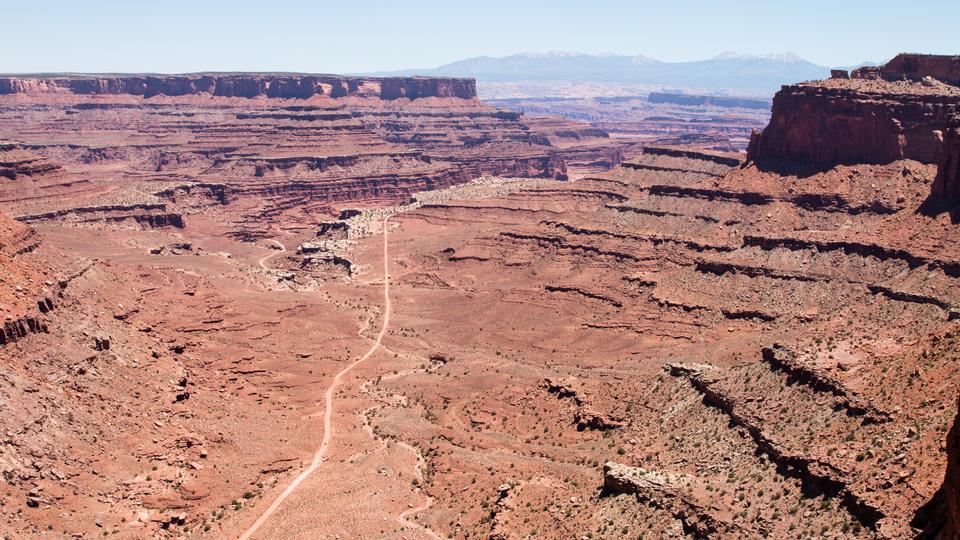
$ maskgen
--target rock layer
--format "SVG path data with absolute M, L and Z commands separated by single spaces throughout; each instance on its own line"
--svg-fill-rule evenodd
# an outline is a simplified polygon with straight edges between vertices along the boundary
M 262 236 L 272 220 L 289 220 L 303 226 L 337 215 L 340 206 L 402 203 L 417 191 L 447 187 L 487 175 L 566 179 L 566 150 L 556 147 L 519 113 L 499 110 L 472 99 L 474 81 L 447 79 L 343 79 L 346 99 L 334 99 L 335 91 L 296 103 L 269 97 L 301 95 L 303 86 L 327 84 L 297 77 L 243 76 L 160 78 L 166 96 L 148 100 L 136 77 L 101 80 L 90 88 L 91 79 L 45 80 L 24 78 L 43 87 L 41 93 L 0 97 L 0 139 L 17 137 L 21 142 L 0 144 L 0 176 L 13 181 L 0 183 L 0 200 L 14 217 L 33 223 L 56 221 L 86 227 L 105 222 L 116 228 L 189 227 L 194 215 L 215 211 L 226 213 L 237 226 L 230 233 L 247 238 Z M 77 84 L 76 90 L 102 95 L 55 93 Z M 23 129 L 24 114 L 36 119 L 36 127 Z M 606 163 L 620 162 L 615 151 Z
M 296 74 L 227 73 L 142 76 L 117 76 L 85 75 L 48 77 L 42 76 L 12 76 L 0 77 L 0 94 L 25 94 L 30 95 L 51 94 L 114 95 L 128 94 L 147 97 L 160 95 L 177 96 L 208 94 L 213 96 L 253 98 L 258 97 L 303 99 L 321 95 L 337 98 L 349 96 L 376 96 L 386 100 L 404 98 L 413 99 L 430 97 L 472 99 L 476 98 L 476 85 L 474 79 L 465 79 L 430 77 L 393 77 L 383 78 Z
M 947 90 L 943 93 L 920 92 L 921 85 L 875 82 L 867 88 L 858 80 L 833 79 L 828 81 L 785 86 L 774 98 L 770 124 L 760 134 L 752 137 L 747 159 L 762 163 L 783 160 L 824 165 L 866 163 L 882 164 L 902 159 L 911 159 L 926 163 L 937 163 L 940 154 L 941 136 L 951 116 L 960 110 L 960 89 Z M 914 85 L 916 93 L 909 92 Z
M 946 66 L 956 63 L 956 57 L 924 57 L 923 62 L 910 60 L 907 55 L 902 55 L 878 71 L 855 71 L 851 79 L 839 77 L 827 80 L 784 86 L 774 98 L 770 123 L 762 132 L 753 134 L 748 150 L 748 160 L 769 164 L 785 160 L 824 166 L 861 163 L 881 164 L 903 159 L 910 159 L 926 163 L 937 163 L 940 157 L 942 136 L 952 116 L 960 110 L 960 88 L 943 83 L 935 78 L 951 72 Z

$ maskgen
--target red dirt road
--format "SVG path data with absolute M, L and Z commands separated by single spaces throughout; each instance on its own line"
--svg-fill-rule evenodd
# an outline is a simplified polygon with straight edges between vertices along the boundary
M 389 326 L 391 308 L 389 284 L 388 225 L 389 216 L 383 219 L 384 296 L 384 313 L 381 328 L 369 350 L 361 357 L 347 366 L 336 375 L 325 393 L 325 404 L 323 438 L 321 444 L 315 453 L 311 464 L 289 483 L 283 491 L 245 532 L 240 535 L 240 540 L 248 540 L 262 526 L 291 494 L 297 489 L 299 485 L 315 471 L 323 461 L 333 435 L 332 426 L 333 403 L 334 393 L 341 384 L 344 376 L 360 364 L 367 360 L 380 346 Z

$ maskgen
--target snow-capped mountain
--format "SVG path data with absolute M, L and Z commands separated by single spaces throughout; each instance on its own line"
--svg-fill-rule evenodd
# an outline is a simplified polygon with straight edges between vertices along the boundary
M 664 62 L 641 55 L 593 54 L 557 51 L 543 53 L 527 52 L 501 57 L 475 57 L 447 64 L 436 68 L 398 72 L 393 74 L 474 77 L 480 82 L 531 81 L 593 81 L 654 84 L 689 87 L 771 93 L 784 84 L 828 77 L 830 68 L 816 65 L 790 52 L 754 55 L 726 52 L 706 60 L 683 62 Z

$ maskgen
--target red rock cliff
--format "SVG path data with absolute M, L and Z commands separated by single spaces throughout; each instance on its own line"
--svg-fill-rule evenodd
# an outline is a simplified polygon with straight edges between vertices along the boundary
M 935 200 L 946 202 L 960 202 L 960 115 L 953 118 L 943 135 L 943 143 L 937 177 L 932 185 L 931 194 Z
M 883 66 L 862 68 L 853 71 L 851 78 L 841 76 L 826 80 L 784 86 L 774 97 L 771 121 L 763 132 L 752 137 L 748 151 L 748 160 L 761 162 L 765 160 L 793 160 L 824 165 L 866 163 L 886 163 L 901 159 L 911 159 L 926 163 L 936 163 L 940 160 L 941 140 L 950 120 L 960 109 L 960 57 L 960 56 L 901 54 Z
M 411 99 L 423 97 L 456 97 L 470 99 L 476 96 L 476 84 L 474 79 L 428 78 L 396 78 L 386 78 L 381 80 L 381 99 L 396 99 L 405 97 Z
M 929 55 L 919 54 L 903 53 L 898 55 L 881 68 L 882 78 L 889 80 L 898 80 L 903 79 L 920 80 L 926 77 L 932 77 L 938 80 L 952 84 L 960 85 L 960 56 Z
M 886 163 L 901 159 L 912 159 L 926 163 L 937 163 L 940 157 L 941 135 L 951 117 L 960 110 L 960 89 L 945 85 L 934 88 L 920 84 L 856 80 L 833 79 L 826 81 L 785 86 L 774 96 L 771 120 L 763 132 L 752 139 L 747 158 L 754 161 L 787 159 L 826 165 L 864 163 Z
M 72 76 L 54 77 L 10 76 L 0 77 L 0 94 L 43 94 L 54 93 L 77 94 L 128 94 L 150 97 L 157 95 L 177 96 L 200 94 L 228 97 L 308 98 L 315 95 L 328 95 L 335 98 L 351 95 L 378 96 L 382 99 L 437 97 L 471 99 L 476 98 L 476 85 L 473 79 L 418 77 L 373 78 L 369 77 L 344 77 L 332 75 L 270 74 L 248 73 L 244 74 L 200 74 L 149 76 L 130 75 L 112 76 Z

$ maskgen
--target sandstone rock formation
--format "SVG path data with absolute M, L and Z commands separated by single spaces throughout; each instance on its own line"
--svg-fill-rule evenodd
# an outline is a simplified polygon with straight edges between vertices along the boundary
M 0 212 L 0 347 L 24 338 L 30 334 L 43 333 L 48 331 L 47 323 L 43 315 L 55 309 L 52 297 L 55 284 L 45 279 L 37 266 L 24 260 L 23 256 L 35 250 L 40 244 L 40 239 L 34 230 L 17 222 Z
M 914 79 L 934 73 L 940 74 L 940 70 L 923 71 L 935 62 L 931 60 L 910 68 L 910 79 L 890 81 L 884 79 L 870 80 L 865 72 L 855 73 L 852 79 L 836 79 L 785 86 L 775 95 L 770 125 L 752 138 L 747 160 L 765 163 L 787 160 L 824 166 L 859 163 L 887 163 L 902 159 L 910 159 L 926 163 L 935 163 L 939 160 L 942 135 L 950 118 L 960 110 L 960 88 L 936 82 L 929 84 Z M 904 69 L 908 62 L 895 60 L 889 70 Z
M 0 183 L 0 198 L 15 217 L 29 223 L 58 222 L 87 227 L 103 222 L 115 227 L 188 228 L 194 216 L 224 211 L 239 225 L 233 233 L 256 239 L 268 225 L 263 217 L 282 222 L 285 215 L 304 226 L 336 215 L 341 204 L 400 204 L 417 191 L 446 187 L 486 175 L 567 178 L 565 151 L 534 130 L 519 113 L 494 109 L 475 100 L 473 80 L 333 78 L 250 74 L 228 75 L 43 79 L 22 77 L 8 83 L 16 95 L 0 95 L 0 133 L 21 140 L 0 146 L 0 175 L 13 181 Z M 24 133 L 20 122 L 25 111 L 48 118 L 64 128 Z M 620 155 L 614 150 L 604 162 L 608 167 L 619 163 Z M 341 80 L 344 93 L 323 90 Z M 273 97 L 306 97 L 295 104 Z
M 10 141 L 0 141 L 0 176 L 10 180 L 16 180 L 22 176 L 40 176 L 60 170 L 60 166 L 56 164 L 21 149 L 17 143 Z
M 484 533 L 484 512 L 498 484 L 516 478 L 526 485 L 511 491 L 512 509 L 497 511 L 496 534 L 564 536 L 551 517 L 523 511 L 524 501 L 564 516 L 564 526 L 605 538 L 693 534 L 711 538 L 813 537 L 908 538 L 919 532 L 912 519 L 939 489 L 948 459 L 940 444 L 954 418 L 958 383 L 952 306 L 957 305 L 956 225 L 915 212 L 928 195 L 937 166 L 904 159 L 886 164 L 838 165 L 801 176 L 765 171 L 729 155 L 666 147 L 653 148 L 610 172 L 560 186 L 539 185 L 487 201 L 440 201 L 392 218 L 403 225 L 392 239 L 423 238 L 405 260 L 425 262 L 409 272 L 431 272 L 407 290 L 421 303 L 459 301 L 470 314 L 430 311 L 445 322 L 430 327 L 431 342 L 444 341 L 437 332 L 450 336 L 449 356 L 475 359 L 460 372 L 455 361 L 417 379 L 416 393 L 431 427 L 444 435 L 416 437 L 436 455 L 431 526 L 440 527 L 457 515 L 464 531 Z M 657 485 L 622 481 L 607 468 L 603 481 L 612 495 L 585 506 L 578 472 L 594 441 L 607 450 L 603 461 L 659 472 Z M 453 465 L 506 437 L 542 456 L 537 465 L 520 456 L 479 475 L 480 490 L 471 490 Z M 583 403 L 618 420 L 616 429 L 578 431 L 569 416 Z M 479 394 L 501 395 L 496 404 L 478 399 L 451 414 L 452 404 Z M 718 525 L 697 533 L 692 523 L 705 523 L 708 516 Z M 506 301 L 510 316 L 484 306 Z M 544 403 L 528 390 L 536 384 L 546 390 Z M 532 487 L 542 475 L 549 476 L 550 489 Z M 395 437 L 405 430 L 377 424 Z M 388 394 L 404 386 L 392 381 Z M 645 497 L 616 496 L 644 491 Z M 406 341 L 414 349 L 419 335 Z
M 960 111 L 960 88 L 948 87 L 943 91 L 933 91 L 917 83 L 832 79 L 827 81 L 785 86 L 774 98 L 771 121 L 768 127 L 751 141 L 747 159 L 761 163 L 784 159 L 820 165 L 867 163 L 887 163 L 901 159 L 911 159 L 927 163 L 937 163 L 941 142 L 940 137 L 950 117 Z
M 659 472 L 653 472 L 613 462 L 606 462 L 603 467 L 604 480 L 602 489 L 609 494 L 634 494 L 639 500 L 664 509 L 683 522 L 684 530 L 691 531 L 694 538 L 703 539 L 736 533 L 741 535 L 746 533 L 741 528 L 717 518 L 715 509 L 685 493 L 691 481 L 683 475 Z
M 934 203 L 953 204 L 960 202 L 960 116 L 955 116 L 943 133 L 943 142 L 937 175 L 932 185 L 931 194 Z
M 224 73 L 147 76 L 119 76 L 75 75 L 67 77 L 47 77 L 13 76 L 0 77 L 0 95 L 27 94 L 134 95 L 143 97 L 205 94 L 221 97 L 306 99 L 320 94 L 336 98 L 352 96 L 371 96 L 386 100 L 403 98 L 414 99 L 430 97 L 472 99 L 476 98 L 475 80 L 429 77 L 395 77 L 381 78 L 294 74 Z
M 900 53 L 881 68 L 881 75 L 888 80 L 910 79 L 916 81 L 920 81 L 926 77 L 932 77 L 940 81 L 960 86 L 960 56 L 951 56 L 922 54 Z

